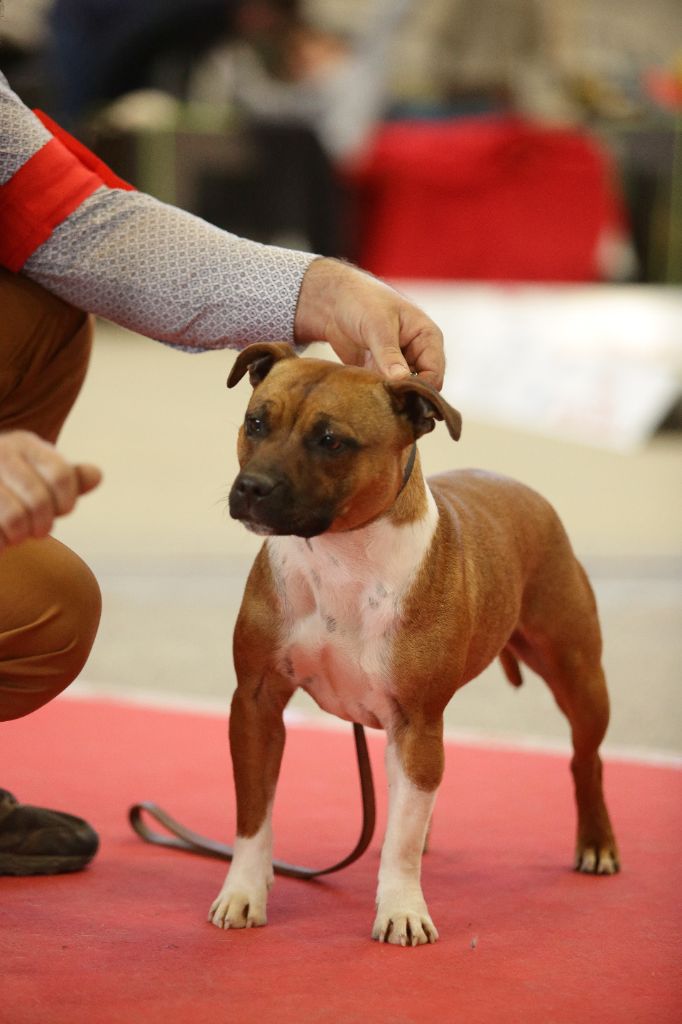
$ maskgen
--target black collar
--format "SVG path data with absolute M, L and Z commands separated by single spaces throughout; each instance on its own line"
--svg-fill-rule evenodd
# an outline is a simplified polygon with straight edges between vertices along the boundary
M 410 478 L 415 464 L 417 452 L 417 445 L 415 441 L 412 447 L 406 466 L 402 482 L 396 498 L 400 495 L 405 488 Z

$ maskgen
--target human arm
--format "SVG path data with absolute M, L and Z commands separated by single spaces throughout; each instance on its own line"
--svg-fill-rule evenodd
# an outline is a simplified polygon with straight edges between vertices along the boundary
M 98 184 L 96 177 L 68 211 L 50 210 L 57 223 L 44 240 L 9 269 L 21 271 L 70 303 L 154 338 L 191 350 L 242 346 L 256 340 L 328 341 L 344 362 L 363 363 L 368 350 L 383 373 L 397 362 L 405 373 L 414 368 L 438 388 L 442 382 L 443 357 L 441 333 L 424 314 L 387 285 L 342 262 L 259 244 L 227 233 L 192 215 L 137 192 Z M 47 145 L 55 145 L 49 132 L 22 103 L 0 75 L 0 225 L 3 213 L 2 192 L 40 161 Z
M 144 194 L 107 185 L 79 162 L 20 100 L 0 74 L 0 264 L 23 273 L 72 304 L 148 336 L 197 351 L 228 346 L 238 347 L 255 340 L 292 340 L 295 309 L 303 275 L 315 256 L 263 245 L 227 233 L 190 214 Z

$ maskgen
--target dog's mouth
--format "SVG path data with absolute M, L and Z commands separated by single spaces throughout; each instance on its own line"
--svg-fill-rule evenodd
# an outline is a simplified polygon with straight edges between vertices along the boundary
M 245 518 L 240 518 L 239 520 L 246 529 L 257 535 L 266 537 L 276 535 L 274 530 L 265 524 L 258 521 Z M 232 517 L 236 519 L 240 517 Z
M 231 517 L 239 521 L 251 532 L 260 536 L 295 536 L 310 538 L 326 532 L 332 524 L 334 516 L 329 510 L 317 508 L 312 509 L 292 495 L 290 487 L 283 481 L 256 480 L 252 475 L 242 473 L 236 479 L 229 494 L 229 509 Z
M 265 537 L 274 536 L 297 536 L 303 538 L 312 538 L 326 532 L 331 524 L 331 520 L 323 519 L 318 519 L 308 522 L 289 523 L 283 522 L 276 525 L 252 516 L 238 516 L 231 513 L 232 517 L 240 521 L 245 528 L 256 535 Z

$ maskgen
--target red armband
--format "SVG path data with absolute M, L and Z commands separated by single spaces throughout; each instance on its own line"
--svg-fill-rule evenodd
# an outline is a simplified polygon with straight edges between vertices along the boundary
M 135 187 L 117 175 L 100 159 L 78 140 L 67 132 L 44 112 L 36 109 L 33 112 L 51 134 L 63 144 L 79 161 L 83 166 L 97 174 L 103 184 L 109 187 L 131 191 L 135 191 Z
M 43 147 L 30 157 L 0 189 L 0 264 L 13 272 L 19 271 L 35 250 L 48 239 L 56 227 L 66 219 L 82 202 L 103 185 L 113 188 L 133 190 L 132 186 L 116 176 L 108 167 L 85 147 L 42 113 L 36 112 L 38 117 L 53 135 Z

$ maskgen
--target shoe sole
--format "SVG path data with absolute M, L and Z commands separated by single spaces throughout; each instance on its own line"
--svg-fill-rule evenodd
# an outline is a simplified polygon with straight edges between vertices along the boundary
M 56 856 L 42 856 L 8 855 L 0 855 L 0 875 L 21 876 L 50 875 L 75 872 L 83 869 L 90 863 L 92 856 L 77 856 L 72 857 Z

